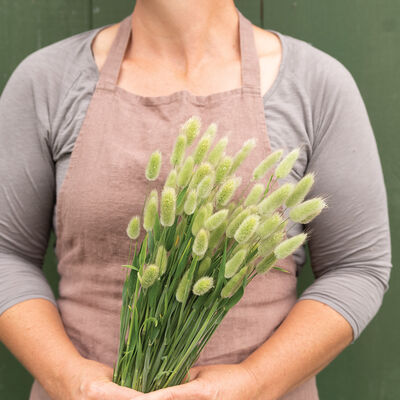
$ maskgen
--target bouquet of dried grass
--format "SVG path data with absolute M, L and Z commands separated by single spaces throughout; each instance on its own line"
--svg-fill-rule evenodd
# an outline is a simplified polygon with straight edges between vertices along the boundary
M 231 157 L 225 153 L 229 139 L 223 137 L 213 146 L 217 130 L 216 123 L 209 124 L 191 155 L 186 156 L 186 152 L 200 132 L 201 120 L 195 116 L 187 120 L 181 127 L 170 157 L 172 167 L 161 193 L 152 190 L 146 200 L 142 217 L 133 215 L 127 226 L 127 234 L 132 241 L 138 240 L 142 224 L 146 234 L 140 246 L 136 243 L 131 264 L 123 266 L 129 268 L 123 289 L 118 359 L 114 367 L 113 382 L 145 393 L 181 383 L 211 336 L 230 309 L 240 300 L 248 283 L 259 274 L 264 274 L 273 269 L 283 270 L 275 265 L 277 260 L 287 257 L 306 241 L 308 233 L 302 233 L 287 239 L 285 233 L 288 222 L 307 223 L 319 214 L 326 205 L 324 199 L 317 197 L 304 201 L 314 181 L 313 173 L 305 175 L 296 185 L 287 183 L 270 192 L 273 180 L 284 178 L 289 174 L 300 152 L 299 147 L 283 157 L 283 150 L 274 151 L 254 169 L 251 189 L 236 202 L 232 200 L 242 180 L 235 173 L 255 145 L 254 139 L 246 141 L 240 151 Z M 145 173 L 149 182 L 157 179 L 160 171 L 162 155 L 156 150 L 150 157 Z M 288 217 L 284 216 L 285 208 L 291 208 Z M 263 182 L 269 173 L 269 180 Z

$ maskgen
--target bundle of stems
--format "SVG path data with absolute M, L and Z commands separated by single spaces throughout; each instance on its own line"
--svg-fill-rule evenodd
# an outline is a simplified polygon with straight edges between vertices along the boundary
M 307 224 L 327 206 L 322 196 L 304 200 L 314 182 L 314 173 L 307 174 L 296 184 L 286 183 L 271 191 L 273 183 L 289 174 L 299 155 L 300 148 L 294 149 L 284 157 L 282 149 L 271 153 L 253 170 L 251 188 L 246 196 L 243 191 L 237 200 L 233 200 L 242 179 L 235 173 L 256 144 L 254 140 L 248 140 L 233 157 L 224 153 L 229 140 L 224 136 L 213 146 L 217 130 L 217 123 L 210 124 L 199 139 L 191 155 L 186 156 L 186 152 L 200 133 L 201 119 L 195 115 L 181 125 L 170 158 L 172 167 L 160 196 L 155 188 L 149 194 L 144 205 L 143 217 L 132 216 L 126 230 L 134 251 L 130 255 L 126 279 L 123 287 L 118 358 L 114 366 L 113 382 L 145 393 L 181 383 L 204 347 L 227 313 L 241 298 L 247 285 L 259 274 L 264 274 L 273 269 L 289 273 L 276 265 L 277 261 L 290 255 L 307 240 L 308 233 L 299 234 L 287 239 L 287 222 Z M 149 182 L 158 179 L 163 155 L 156 150 L 150 157 L 145 173 Z M 142 224 L 146 233 L 141 243 L 137 244 Z

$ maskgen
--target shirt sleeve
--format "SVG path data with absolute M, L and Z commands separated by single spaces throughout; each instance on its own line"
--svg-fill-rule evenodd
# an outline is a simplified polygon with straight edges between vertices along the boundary
M 34 84 L 41 86 L 40 76 L 34 75 L 34 58 L 30 56 L 19 64 L 11 76 L 0 98 L 0 180 L 1 184 L 0 201 L 0 314 L 17 303 L 34 298 L 44 298 L 56 305 L 55 297 L 42 271 L 42 264 L 47 247 L 51 228 L 55 186 L 54 165 L 48 140 L 49 124 L 44 115 L 40 115 L 38 109 L 46 109 L 44 96 L 34 89 Z
M 388 288 L 391 266 L 391 247 L 386 188 L 376 141 L 362 97 L 350 72 L 336 60 L 331 60 L 329 65 L 324 65 L 324 72 L 316 83 L 313 96 L 315 105 L 314 122 L 314 139 L 312 155 L 308 162 L 307 172 L 316 172 L 315 183 L 308 197 L 323 196 L 329 206 L 304 228 L 310 233 L 309 245 L 312 269 L 316 279 L 304 292 L 299 299 L 312 299 L 327 304 L 341 314 L 352 326 L 354 335 L 353 343 L 376 314 L 382 303 L 383 297 Z

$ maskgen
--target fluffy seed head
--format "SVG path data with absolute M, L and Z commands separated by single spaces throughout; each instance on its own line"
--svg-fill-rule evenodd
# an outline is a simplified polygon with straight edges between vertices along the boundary
M 200 117 L 196 116 L 193 116 L 190 118 L 182 125 L 180 133 L 186 135 L 187 143 L 189 147 L 193 142 L 197 136 L 200 131 L 201 125 L 201 121 Z
M 193 190 L 190 190 L 186 198 L 184 205 L 184 210 L 185 214 L 190 215 L 192 215 L 194 212 L 196 208 L 197 201 L 197 197 L 196 190 L 192 189 Z
M 284 238 L 284 231 L 279 230 L 268 237 L 262 241 L 260 243 L 258 247 L 258 255 L 263 257 L 271 253 L 274 249 Z
M 159 267 L 160 271 L 160 276 L 164 274 L 165 273 L 168 261 L 168 255 L 166 250 L 164 246 L 163 245 L 159 245 L 157 251 L 155 264 Z
M 258 184 L 255 184 L 250 192 L 246 198 L 244 205 L 247 206 L 253 205 L 257 204 L 260 200 L 265 190 L 265 186 L 260 183 L 256 183 Z
M 214 122 L 212 122 L 207 128 L 205 132 L 205 134 L 209 136 L 213 141 L 217 132 L 218 128 L 217 124 Z
M 306 196 L 314 183 L 314 177 L 315 177 L 314 173 L 308 173 L 297 183 L 288 199 L 286 201 L 286 206 L 288 207 L 292 207 L 298 204 L 303 201 Z
M 204 225 L 204 223 L 206 219 L 210 215 L 208 209 L 206 205 L 204 205 L 200 207 L 200 209 L 196 212 L 192 226 L 192 233 L 195 237 L 197 234 Z
M 296 148 L 289 153 L 278 165 L 275 171 L 275 177 L 279 179 L 284 178 L 289 174 L 292 169 L 294 164 L 299 156 L 300 150 L 299 148 Z
M 167 187 L 163 189 L 161 197 L 160 216 L 160 221 L 163 226 L 171 226 L 174 224 L 176 212 L 176 194 L 174 188 Z
M 197 195 L 199 199 L 203 199 L 208 197 L 210 194 L 213 188 L 215 181 L 215 174 L 214 172 L 204 177 L 200 182 L 197 187 Z
M 166 188 L 167 187 L 171 187 L 175 188 L 177 183 L 177 173 L 176 169 L 172 169 L 169 174 L 165 183 Z
M 194 165 L 194 160 L 192 156 L 188 156 L 185 161 L 179 172 L 177 179 L 177 182 L 178 186 L 182 188 L 187 186 L 192 176 Z
M 187 143 L 187 139 L 186 135 L 182 134 L 180 134 L 176 139 L 172 154 L 171 155 L 170 161 L 173 166 L 178 166 L 182 163 L 185 153 Z
M 194 285 L 192 290 L 195 295 L 197 296 L 201 296 L 203 295 L 212 289 L 214 285 L 214 282 L 212 277 L 204 276 L 199 279 Z
M 271 254 L 267 256 L 258 263 L 256 267 L 256 271 L 258 274 L 262 274 L 268 272 L 275 264 L 275 263 L 277 260 L 276 256 L 273 254 Z
M 209 240 L 209 249 L 212 250 L 217 247 L 226 230 L 227 225 L 227 221 L 225 220 L 220 226 L 211 232 Z
M 231 278 L 236 273 L 243 263 L 245 259 L 247 254 L 247 250 L 243 249 L 242 249 L 237 252 L 226 262 L 225 269 L 225 278 Z
M 145 267 L 142 275 L 140 278 L 141 286 L 145 289 L 146 289 L 152 286 L 159 276 L 159 268 L 156 264 L 152 264 Z
M 161 168 L 162 156 L 160 151 L 156 151 L 151 154 L 151 155 L 148 162 L 145 173 L 146 178 L 150 181 L 153 181 L 157 179 L 159 175 L 160 169 Z
M 226 234 L 228 238 L 232 238 L 242 222 L 247 217 L 251 214 L 251 212 L 250 208 L 246 208 L 246 209 L 241 211 L 238 215 L 235 216 L 233 215 L 229 224 L 227 228 Z
M 212 142 L 212 139 L 210 135 L 204 134 L 202 138 L 199 141 L 194 152 L 193 156 L 195 163 L 196 164 L 200 164 L 203 160 L 206 154 L 211 146 Z
M 203 162 L 196 170 L 193 175 L 192 179 L 189 186 L 191 188 L 197 188 L 198 185 L 202 180 L 206 176 L 214 173 L 214 169 L 211 164 L 207 162 Z
M 233 160 L 230 156 L 224 156 L 220 162 L 219 163 L 216 169 L 216 183 L 219 184 L 223 182 L 229 173 L 232 166 Z
M 133 217 L 132 217 L 128 224 L 126 231 L 127 234 L 130 239 L 135 240 L 139 237 L 140 233 L 140 218 L 139 216 L 135 216 Z
M 253 179 L 256 180 L 264 178 L 264 177 L 267 173 L 281 158 L 283 154 L 283 149 L 278 149 L 280 150 L 275 151 L 268 156 L 254 169 L 253 174 Z
M 236 190 L 239 186 L 241 183 L 241 178 L 239 177 L 232 177 L 227 180 L 219 189 L 216 194 L 216 205 L 219 207 L 227 205 L 232 198 Z
M 189 278 L 189 270 L 187 270 L 182 277 L 177 289 L 176 296 L 177 301 L 181 303 L 183 303 L 186 299 L 190 291 L 191 281 Z
M 235 172 L 239 166 L 240 166 L 250 153 L 253 148 L 254 148 L 256 144 L 256 140 L 254 138 L 248 140 L 243 144 L 242 148 L 238 151 L 234 157 L 232 166 L 230 172 L 231 174 Z
M 147 199 L 145 205 L 144 209 L 143 222 L 143 226 L 144 228 L 147 232 L 152 231 L 156 220 L 156 218 L 158 211 L 158 193 L 156 189 L 153 189 Z
M 196 279 L 198 279 L 203 276 L 207 273 L 211 265 L 211 259 L 209 256 L 205 256 L 200 263 L 198 268 L 196 272 Z
M 261 239 L 265 239 L 266 238 L 276 230 L 283 221 L 282 215 L 278 213 L 274 213 L 273 215 L 262 222 L 260 224 L 257 230 L 257 232 Z
M 247 273 L 247 266 L 245 266 L 236 273 L 225 285 L 221 292 L 221 297 L 224 298 L 229 298 L 233 296 L 235 294 L 242 284 L 245 277 Z
M 201 259 L 205 254 L 208 248 L 209 234 L 206 230 L 202 228 L 197 234 L 193 243 L 193 247 L 192 248 L 193 253 Z
M 327 206 L 326 202 L 320 197 L 316 197 L 311 199 L 310 199 L 299 204 L 292 208 L 289 214 L 290 218 L 295 222 L 305 224 L 310 222 L 314 218 L 321 213 L 323 209 Z
M 219 227 L 226 219 L 228 215 L 229 211 L 228 209 L 223 209 L 219 211 L 218 211 L 206 219 L 204 223 L 204 227 L 209 231 L 213 231 Z
M 259 203 L 258 208 L 259 213 L 263 215 L 267 215 L 272 214 L 278 207 L 282 206 L 288 197 L 289 197 L 293 190 L 294 186 L 292 183 L 285 183 L 273 192 Z
M 306 233 L 302 233 L 297 235 L 296 235 L 289 239 L 284 240 L 284 241 L 277 246 L 274 251 L 275 256 L 279 259 L 285 258 L 291 254 L 304 243 L 307 238 L 307 234 Z
M 228 143 L 228 138 L 226 137 L 222 137 L 217 143 L 211 151 L 208 157 L 208 162 L 212 164 L 215 167 L 219 162 L 223 155 L 225 150 Z
M 260 218 L 257 214 L 252 214 L 245 218 L 236 231 L 234 237 L 237 242 L 242 244 L 247 242 L 257 230 Z

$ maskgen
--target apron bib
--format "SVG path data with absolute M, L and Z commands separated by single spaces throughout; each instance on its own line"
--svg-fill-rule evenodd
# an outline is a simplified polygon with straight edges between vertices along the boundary
M 58 306 L 67 334 L 83 357 L 101 362 L 112 367 L 117 358 L 123 285 L 127 270 L 121 267 L 128 259 L 130 241 L 126 234 L 126 225 L 133 214 L 141 215 L 146 196 L 153 187 L 161 190 L 169 169 L 168 160 L 180 125 L 192 115 L 198 115 L 202 121 L 202 131 L 212 122 L 217 122 L 219 137 L 229 136 L 228 152 L 232 155 L 238 151 L 246 139 L 255 138 L 258 144 L 238 172 L 246 186 L 256 165 L 271 152 L 265 121 L 263 101 L 260 90 L 260 71 L 251 22 L 237 10 L 239 18 L 242 87 L 204 96 L 194 95 L 186 90 L 177 91 L 169 95 L 148 97 L 137 95 L 117 86 L 118 76 L 131 35 L 131 14 L 123 20 L 103 67 L 83 123 L 72 152 L 68 169 L 57 198 L 56 211 L 57 231 L 56 252 L 60 277 Z M 243 297 L 229 312 L 205 347 L 195 365 L 240 362 L 259 347 L 277 329 L 296 301 L 296 266 L 293 256 L 280 261 L 280 266 L 292 272 L 290 275 L 273 270 L 267 274 L 255 277 L 247 288 Z M 281 398 L 287 400 L 317 400 L 318 396 L 314 377 Z M 164 161 L 158 180 L 151 183 L 146 180 L 144 172 L 150 154 L 157 149 L 162 152 Z M 48 396 L 39 382 L 35 379 L 29 400 L 49 400 Z

